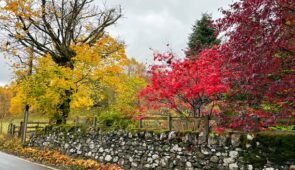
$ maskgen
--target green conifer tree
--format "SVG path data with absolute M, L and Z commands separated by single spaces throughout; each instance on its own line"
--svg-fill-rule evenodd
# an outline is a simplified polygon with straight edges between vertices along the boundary
M 202 14 L 202 18 L 201 19 L 196 21 L 194 26 L 193 27 L 192 32 L 189 37 L 188 47 L 189 49 L 188 57 L 193 56 L 191 55 L 198 54 L 203 49 L 212 47 L 212 45 L 219 44 L 221 40 L 217 39 L 214 28 L 212 26 L 212 17 L 208 14 L 204 13 L 206 14 Z

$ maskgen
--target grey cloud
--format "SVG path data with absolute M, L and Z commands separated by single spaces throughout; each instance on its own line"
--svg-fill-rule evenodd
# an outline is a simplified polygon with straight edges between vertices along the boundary
M 107 30 L 112 35 L 126 42 L 127 48 L 126 50 L 129 57 L 134 57 L 142 62 L 151 62 L 152 58 L 152 52 L 150 48 L 161 51 L 165 51 L 168 49 L 166 45 L 168 42 L 173 51 L 180 56 L 183 54 L 181 50 L 186 48 L 187 38 L 191 31 L 192 25 L 194 24 L 195 20 L 200 18 L 202 13 L 211 13 L 215 19 L 221 16 L 218 10 L 221 7 L 226 7 L 233 2 L 231 0 L 105 0 L 107 6 L 111 7 L 121 5 L 123 10 L 124 17 L 114 26 Z M 8 70 L 8 66 L 3 61 L 0 56 L 0 84 L 8 82 L 11 78 L 11 74 Z M 98 0 L 96 1 L 100 2 L 102 1 Z

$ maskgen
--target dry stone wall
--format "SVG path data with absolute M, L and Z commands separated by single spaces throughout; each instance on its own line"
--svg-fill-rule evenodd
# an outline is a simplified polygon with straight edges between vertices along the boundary
M 148 169 L 176 169 L 180 170 L 209 169 L 228 169 L 232 170 L 239 169 L 264 169 L 268 170 L 283 169 L 289 169 L 292 164 L 294 164 L 294 159 L 289 158 L 279 163 L 271 161 L 267 156 L 271 156 L 269 149 L 263 146 L 256 140 L 254 135 L 249 134 L 245 135 L 235 134 L 210 135 L 207 145 L 204 140 L 205 138 L 202 134 L 192 133 L 181 133 L 173 132 L 159 133 L 143 131 L 131 132 L 120 130 L 112 132 L 106 132 L 96 129 L 91 129 L 83 130 L 77 127 L 69 128 L 62 128 L 50 127 L 43 131 L 33 135 L 28 143 L 29 146 L 56 149 L 71 156 L 97 160 L 106 163 L 115 163 L 120 165 L 126 169 L 133 169 L 137 170 Z

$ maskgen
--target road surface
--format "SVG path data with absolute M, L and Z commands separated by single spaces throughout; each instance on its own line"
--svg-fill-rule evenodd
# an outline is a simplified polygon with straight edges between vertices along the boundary
M 25 160 L 8 154 L 1 152 L 0 153 L 0 170 L 55 170 L 52 168 L 36 164 Z

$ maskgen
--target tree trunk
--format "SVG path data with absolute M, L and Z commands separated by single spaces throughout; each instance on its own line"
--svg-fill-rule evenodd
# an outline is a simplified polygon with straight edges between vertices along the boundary
M 62 124 L 66 124 L 66 121 L 70 112 L 70 107 L 71 97 L 73 93 L 71 90 L 66 90 L 65 93 L 65 98 L 63 102 L 59 107 L 60 108 L 58 108 L 61 113 L 61 116 L 60 116 L 56 118 L 56 124 L 58 125 Z

